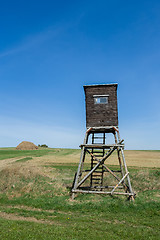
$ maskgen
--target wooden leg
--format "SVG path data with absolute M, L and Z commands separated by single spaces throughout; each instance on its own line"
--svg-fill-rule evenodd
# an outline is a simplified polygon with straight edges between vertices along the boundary
M 78 183 L 82 170 L 84 160 L 85 156 L 85 148 L 83 147 L 81 151 L 81 155 L 79 164 L 77 172 L 74 183 L 73 188 L 74 191 L 77 187 Z M 87 131 L 85 136 L 84 143 L 85 144 L 86 144 L 88 140 L 88 137 L 89 135 Z M 75 195 L 72 191 L 72 199 L 74 199 Z
M 71 198 L 73 201 L 75 198 L 75 193 L 72 193 Z

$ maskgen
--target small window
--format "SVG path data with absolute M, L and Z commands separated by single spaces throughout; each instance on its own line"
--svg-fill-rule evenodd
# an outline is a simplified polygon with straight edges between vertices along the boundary
M 104 97 L 97 96 L 99 97 L 94 97 L 94 103 L 97 104 L 108 104 L 108 96 L 102 96 Z

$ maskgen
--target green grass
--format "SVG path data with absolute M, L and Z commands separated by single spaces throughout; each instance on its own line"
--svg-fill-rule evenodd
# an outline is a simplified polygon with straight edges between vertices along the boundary
M 12 158 L 25 156 L 38 157 L 49 154 L 51 154 L 59 156 L 64 156 L 76 153 L 80 151 L 81 150 L 73 149 L 63 149 L 45 148 L 40 148 L 37 150 L 17 150 L 14 148 L 0 148 L 0 160 L 2 160 Z
M 52 150 L 47 149 L 29 150 L 20 150 L 12 149 L 8 148 L 10 149 L 4 149 L 2 150 L 1 148 L 0 153 L 0 160 L 11 158 L 26 156 L 27 156 L 39 157 L 47 154 L 51 151 L 52 152 L 56 151 L 54 149 Z
M 159 207 L 158 203 L 151 201 L 144 204 L 144 197 L 137 199 L 135 204 L 127 202 L 121 199 L 106 197 L 101 197 L 95 196 L 94 202 L 92 195 L 81 195 L 79 201 L 72 204 L 67 203 L 68 198 L 61 198 L 57 199 L 53 198 L 48 201 L 42 198 L 28 201 L 23 201 L 24 204 L 40 207 L 42 207 L 41 212 L 35 210 L 33 211 L 26 211 L 21 209 L 17 210 L 15 208 L 8 210 L 4 207 L 2 210 L 8 213 L 15 213 L 20 216 L 29 217 L 34 217 L 37 219 L 44 219 L 49 221 L 53 221 L 52 225 L 30 222 L 16 221 L 0 220 L 0 224 L 1 238 L 4 239 L 159 239 L 160 234 L 159 229 Z M 45 212 L 45 208 L 55 210 L 51 213 Z M 21 203 L 17 201 L 18 205 Z
M 17 160 L 13 167 L 0 171 L 0 239 L 5 240 L 38 239 L 48 240 L 53 239 L 57 240 L 62 239 L 78 240 L 89 239 L 93 240 L 106 239 L 112 239 L 116 240 L 123 239 L 151 239 L 155 240 L 160 239 L 160 195 L 159 193 L 160 185 L 159 181 L 160 177 L 160 169 L 156 168 L 147 168 L 129 167 L 130 174 L 132 185 L 137 195 L 135 202 L 128 202 L 124 196 L 112 196 L 79 194 L 74 201 L 70 201 L 70 190 L 75 172 L 77 168 L 78 163 L 50 163 L 43 166 L 43 170 L 50 171 L 51 177 L 44 175 L 39 172 L 34 172 L 34 169 L 28 169 L 25 165 L 23 170 L 23 163 L 30 160 L 34 156 L 24 152 L 21 156 L 25 157 L 18 160 L 22 165 L 19 166 Z M 56 157 L 75 154 L 77 150 L 58 149 L 48 150 L 43 154 L 51 154 Z M 9 149 L 10 155 L 14 155 L 14 150 Z M 118 166 L 108 166 L 112 169 L 116 169 Z M 44 150 L 32 151 L 39 152 Z

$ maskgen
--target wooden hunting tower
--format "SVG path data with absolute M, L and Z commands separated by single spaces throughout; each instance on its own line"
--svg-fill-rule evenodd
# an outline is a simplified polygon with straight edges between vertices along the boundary
M 81 155 L 79 164 L 77 172 L 74 179 L 72 191 L 72 199 L 74 199 L 76 193 L 86 193 L 107 194 L 114 195 L 112 194 L 124 195 L 128 196 L 128 198 L 134 200 L 135 194 L 132 190 L 131 184 L 123 151 L 124 147 L 123 141 L 120 137 L 118 125 L 117 95 L 117 88 L 118 84 L 104 84 L 102 85 L 92 85 L 84 86 L 86 107 L 86 128 L 87 126 L 84 142 L 81 146 Z M 118 152 L 117 153 L 117 163 L 114 155 L 110 162 L 109 158 L 114 151 Z M 112 135 L 112 143 L 109 143 L 109 136 Z M 116 166 L 111 169 L 107 166 L 109 164 Z M 89 161 L 87 157 L 88 153 L 90 157 Z M 107 160 L 109 163 L 107 164 Z

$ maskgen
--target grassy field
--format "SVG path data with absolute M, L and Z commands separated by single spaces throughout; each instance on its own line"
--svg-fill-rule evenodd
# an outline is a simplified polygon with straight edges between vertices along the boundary
M 80 155 L 80 150 L 70 149 L 44 149 L 29 151 L 22 151 L 11 148 L 0 149 L 0 239 L 4 240 L 35 239 L 39 240 L 56 239 L 67 240 L 98 239 L 160 239 L 160 151 L 125 151 L 126 159 L 133 188 L 137 195 L 135 202 L 128 202 L 125 197 L 119 196 L 110 197 L 112 196 L 87 195 L 79 194 L 73 202 L 70 197 L 70 191 L 72 184 L 74 175 L 77 169 Z M 113 162 L 115 155 L 107 162 L 112 168 L 116 168 L 115 162 Z

